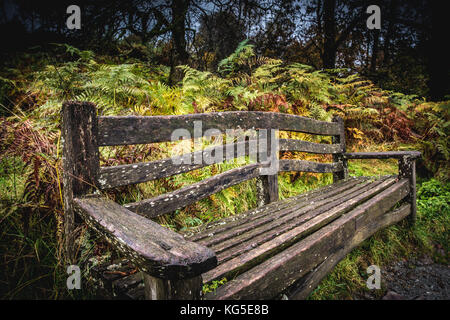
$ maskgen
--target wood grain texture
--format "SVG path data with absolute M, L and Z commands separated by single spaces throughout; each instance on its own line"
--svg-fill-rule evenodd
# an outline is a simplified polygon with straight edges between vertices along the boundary
M 269 231 L 282 224 L 290 220 L 294 220 L 303 214 L 312 210 L 320 208 L 324 204 L 332 203 L 335 199 L 344 198 L 349 194 L 353 194 L 358 191 L 363 192 L 374 187 L 382 181 L 377 181 L 373 183 L 365 182 L 350 186 L 346 185 L 328 192 L 311 197 L 303 198 L 294 202 L 290 202 L 288 206 L 284 207 L 279 207 L 266 214 L 261 214 L 257 216 L 253 216 L 246 221 L 242 221 L 231 228 L 223 230 L 222 225 L 209 231 L 209 237 L 203 239 L 198 242 L 206 246 L 213 247 L 216 252 L 220 252 L 228 246 L 228 241 L 232 242 L 231 247 L 238 243 L 243 239 L 247 239 L 262 232 Z M 295 221 L 292 221 L 289 226 L 293 225 Z
M 290 300 L 301 300 L 306 299 L 309 295 L 343 258 L 350 252 L 368 238 L 378 231 L 402 220 L 410 214 L 411 210 L 411 204 L 403 204 L 401 207 L 383 215 L 367 223 L 356 230 L 352 238 L 340 249 L 329 256 L 321 263 L 306 275 L 300 279 L 293 285 L 284 292 Z
M 319 154 L 332 154 L 343 153 L 341 144 L 329 144 L 315 143 L 307 141 L 300 140 L 294 139 L 279 139 L 279 147 L 280 151 L 295 151 L 312 153 Z
M 410 220 L 411 224 L 414 224 L 417 218 L 416 190 L 416 177 L 415 158 L 410 158 L 412 157 L 406 155 L 400 158 L 398 162 L 399 166 L 399 177 L 408 179 L 410 183 L 410 193 L 407 200 L 411 205 L 411 213 Z
M 251 144 L 254 144 L 256 149 L 256 141 L 244 141 L 241 142 L 212 147 L 176 157 L 149 162 L 131 164 L 100 168 L 100 174 L 98 180 L 100 188 L 105 189 L 121 186 L 140 183 L 171 176 L 199 169 L 208 166 L 212 164 L 221 163 L 225 160 L 232 159 L 243 156 L 248 156 Z M 222 154 L 222 157 L 217 156 Z M 195 160 L 200 159 L 201 161 Z
M 332 121 L 337 124 L 338 124 L 339 128 L 339 134 L 332 136 L 332 144 L 340 144 L 340 152 L 333 154 L 333 162 L 340 163 L 342 164 L 342 171 L 333 172 L 333 182 L 336 182 L 340 180 L 348 178 L 348 160 L 343 157 L 342 153 L 346 153 L 346 149 L 345 130 L 344 121 L 340 116 L 334 115 Z
M 260 221 L 246 232 L 228 239 L 213 246 L 209 246 L 216 254 L 220 264 L 238 256 L 274 238 L 280 234 L 284 233 L 308 221 L 333 208 L 346 203 L 353 198 L 357 197 L 362 194 L 369 195 L 380 191 L 382 188 L 374 188 L 382 183 L 379 181 L 362 184 L 341 192 L 342 193 L 322 200 L 314 200 L 314 203 L 309 203 L 299 208 L 297 204 L 291 208 L 280 211 L 272 216 L 280 216 L 275 219 L 267 221 Z M 350 210 L 352 206 L 357 205 L 353 202 L 343 210 Z M 317 226 L 308 230 L 311 233 Z M 387 187 L 392 181 L 382 187 Z
M 400 159 L 404 157 L 409 157 L 413 159 L 416 159 L 421 157 L 421 152 L 417 151 L 388 151 L 384 152 L 364 152 L 348 153 L 344 153 L 343 156 L 346 159 L 384 159 L 395 158 Z
M 62 136 L 63 155 L 62 159 L 63 163 L 63 188 L 64 210 L 65 245 L 66 257 L 70 263 L 74 263 L 75 259 L 75 237 L 74 233 L 75 225 L 75 217 L 72 204 L 73 198 L 93 192 L 97 185 L 96 181 L 99 168 L 99 158 L 97 142 L 97 122 L 96 109 L 94 104 L 86 102 L 81 102 L 69 101 L 64 103 L 61 110 L 62 126 L 61 132 Z
M 170 212 L 188 205 L 234 185 L 259 176 L 260 164 L 256 163 L 229 170 L 225 172 L 203 180 L 199 182 L 177 190 L 173 192 L 168 193 L 149 199 L 124 205 L 128 209 L 141 215 L 151 218 Z
M 108 199 L 93 196 L 84 198 L 73 199 L 74 209 L 84 218 L 88 225 L 98 232 L 129 258 L 139 269 L 148 274 L 163 279 L 182 279 L 195 277 L 217 265 L 217 259 L 213 251 L 199 244 L 185 240 L 182 236 L 152 221 L 134 213 Z
M 322 208 L 319 207 L 313 210 L 309 207 L 301 212 L 298 217 L 292 216 L 292 226 L 288 224 L 282 224 L 280 229 L 275 231 L 274 236 L 270 237 L 260 244 L 255 241 L 255 246 L 250 250 L 220 264 L 215 268 L 207 272 L 203 275 L 205 282 L 224 277 L 233 276 L 252 267 L 258 263 L 281 251 L 295 242 L 322 227 L 365 201 L 369 201 L 375 195 L 388 187 L 393 192 L 393 196 L 397 196 L 398 192 L 396 188 L 389 187 L 394 181 L 390 179 L 379 184 L 363 193 L 356 195 L 353 192 L 352 197 L 338 204 L 333 202 L 329 203 Z
M 280 113 L 249 111 L 234 111 L 230 112 L 209 113 L 185 115 L 163 116 L 141 116 L 99 117 L 99 146 L 105 146 L 139 144 L 144 144 L 158 142 L 171 141 L 172 132 L 176 129 L 186 129 L 194 138 L 194 122 L 201 121 L 201 128 L 203 132 L 210 129 L 217 129 L 225 133 L 225 129 L 276 129 L 324 135 L 334 135 L 339 133 L 339 125 L 335 123 L 321 121 L 294 115 Z
M 202 291 L 202 286 L 203 282 L 201 276 L 180 280 L 166 280 L 154 277 L 144 273 L 143 275 L 145 288 L 145 300 L 200 300 Z
M 259 207 L 279 200 L 278 179 L 278 171 L 276 167 L 278 163 L 278 157 L 279 149 L 276 130 L 266 130 L 258 132 L 258 142 L 265 142 L 258 145 L 258 154 L 257 159 L 259 163 L 269 162 L 275 172 L 274 174 L 261 173 L 256 182 L 257 190 L 257 203 Z
M 238 215 L 234 215 L 196 227 L 183 231 L 185 237 L 186 237 L 191 241 L 198 241 L 202 239 L 213 237 L 215 235 L 250 221 L 272 214 L 272 212 L 281 210 L 290 207 L 295 203 L 300 202 L 316 201 L 316 199 L 323 199 L 354 186 L 367 180 L 367 177 L 352 177 L 344 181 L 329 185 L 300 194 L 289 198 L 244 212 Z
M 329 256 L 345 245 L 353 236 L 358 228 L 358 224 L 363 225 L 369 220 L 380 216 L 388 211 L 409 193 L 409 180 L 403 179 L 359 206 L 336 219 L 300 241 L 295 243 L 276 255 L 259 264 L 218 288 L 216 292 L 207 295 L 206 299 L 271 299 L 294 283 L 298 278 L 305 275 Z
M 279 161 L 279 171 L 296 171 L 307 172 L 328 173 L 342 171 L 343 167 L 341 162 L 327 163 L 323 163 L 301 160 L 283 159 Z

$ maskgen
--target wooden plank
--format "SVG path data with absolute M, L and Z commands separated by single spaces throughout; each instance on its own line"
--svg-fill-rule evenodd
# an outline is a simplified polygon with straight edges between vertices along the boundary
M 214 129 L 220 130 L 223 134 L 228 129 L 276 129 L 324 135 L 333 135 L 338 134 L 339 130 L 338 124 L 329 122 L 319 121 L 304 117 L 294 115 L 270 112 L 244 111 L 226 112 L 165 116 L 139 116 L 99 117 L 99 146 L 106 146 L 136 144 L 144 144 L 158 142 L 171 141 L 171 137 L 174 130 L 179 129 L 186 129 L 190 134 L 193 139 L 194 135 L 194 124 L 199 129 L 200 135 L 205 134 L 205 130 Z
M 62 124 L 63 164 L 63 184 L 65 243 L 66 258 L 72 263 L 76 262 L 75 251 L 75 217 L 72 205 L 73 198 L 93 192 L 97 185 L 96 180 L 99 168 L 99 159 L 97 141 L 97 122 L 96 109 L 94 104 L 86 102 L 82 102 L 68 101 L 63 104 L 61 112 Z
M 348 161 L 344 158 L 342 152 L 346 152 L 345 129 L 344 125 L 344 121 L 340 116 L 335 115 L 332 121 L 339 125 L 339 134 L 332 137 L 332 144 L 339 144 L 341 149 L 340 153 L 333 154 L 333 162 L 342 163 L 342 171 L 333 172 L 333 182 L 336 182 L 340 180 L 348 178 Z
M 300 241 L 292 245 L 280 253 L 263 262 L 232 280 L 219 287 L 215 293 L 211 293 L 206 296 L 207 299 L 271 299 L 294 283 L 298 278 L 305 275 L 332 254 L 348 243 L 355 233 L 357 220 L 364 216 L 378 217 L 388 211 L 409 192 L 409 181 L 404 179 L 385 190 L 362 205 L 347 213 Z
M 256 149 L 256 141 L 242 141 L 242 142 L 227 144 L 208 148 L 187 154 L 171 158 L 148 162 L 107 167 L 101 167 L 98 180 L 100 189 L 105 189 L 145 182 L 187 172 L 205 167 L 214 164 L 223 162 L 225 160 L 248 155 L 253 143 Z
M 330 209 L 322 214 L 317 215 L 313 215 L 303 223 L 288 231 L 282 232 L 274 238 L 269 241 L 265 242 L 249 251 L 232 259 L 220 264 L 214 269 L 207 272 L 203 275 L 205 282 L 235 274 L 246 270 L 263 260 L 280 251 L 302 238 L 324 226 L 368 199 L 380 191 L 383 196 L 382 200 L 387 202 L 392 198 L 402 197 L 406 196 L 402 193 L 406 187 L 404 181 L 400 184 L 396 184 L 385 190 L 386 185 L 389 185 L 390 181 L 386 181 L 365 193 L 352 198 L 345 202 Z M 392 195 L 386 195 L 387 189 Z
M 258 218 L 246 221 L 242 221 L 233 228 L 221 232 L 215 229 L 210 231 L 210 237 L 198 241 L 206 246 L 214 246 L 218 243 L 219 247 L 214 247 L 215 252 L 221 252 L 227 245 L 227 240 L 231 239 L 234 244 L 239 243 L 243 235 L 246 238 L 257 235 L 262 232 L 269 231 L 277 225 L 281 225 L 285 222 L 291 221 L 290 225 L 294 223 L 292 220 L 302 214 L 318 208 L 323 205 L 327 205 L 335 200 L 342 198 L 350 194 L 351 195 L 360 190 L 364 192 L 382 181 L 377 181 L 373 183 L 365 182 L 349 188 L 337 188 L 331 192 L 326 193 L 313 198 L 303 199 L 277 211 L 273 211 L 263 216 L 258 216 Z
M 102 235 L 118 249 L 124 253 L 139 269 L 153 276 L 164 279 L 181 279 L 195 277 L 212 268 L 218 263 L 213 251 L 199 244 L 185 240 L 182 236 L 152 221 L 134 213 L 114 202 L 105 198 L 95 197 L 91 197 L 74 199 L 74 205 L 76 212 L 80 214 L 90 226 Z
M 301 140 L 291 139 L 279 139 L 279 147 L 280 151 L 296 151 L 312 153 L 319 154 L 335 154 L 343 152 L 342 148 L 340 144 L 329 144 L 315 143 Z
M 329 185 L 276 202 L 267 205 L 263 207 L 259 207 L 252 210 L 215 221 L 205 224 L 199 227 L 189 229 L 183 234 L 191 241 L 198 241 L 202 239 L 211 237 L 215 235 L 252 220 L 259 219 L 275 211 L 281 210 L 291 206 L 295 203 L 302 201 L 306 203 L 311 201 L 315 201 L 326 198 L 330 196 L 350 188 L 357 184 L 361 183 L 367 180 L 367 177 L 351 177 L 348 180 Z
M 351 178 L 344 182 L 330 185 L 317 189 L 280 201 L 239 214 L 218 220 L 202 226 L 200 227 L 198 232 L 192 233 L 187 235 L 190 241 L 198 241 L 206 238 L 210 238 L 220 233 L 254 220 L 259 219 L 272 214 L 272 212 L 282 210 L 292 206 L 296 203 L 306 203 L 321 200 L 350 188 L 365 181 L 363 177 L 357 178 L 359 179 Z
M 262 163 L 265 162 L 269 162 L 272 167 L 271 171 L 275 171 L 275 173 L 267 174 L 269 172 L 264 172 L 258 177 L 256 182 L 257 190 L 257 202 L 258 206 L 263 206 L 279 200 L 278 179 L 278 171 L 276 167 L 278 163 L 278 143 L 276 130 L 263 130 L 258 133 L 258 142 L 260 143 L 258 146 L 258 162 Z
M 137 202 L 124 205 L 127 209 L 149 218 L 153 218 L 186 206 L 192 203 L 207 197 L 222 190 L 250 179 L 255 178 L 259 175 L 260 164 L 254 163 L 227 171 L 170 193 L 163 194 L 157 197 Z
M 126 275 L 128 273 L 123 273 L 125 276 L 120 275 L 121 271 L 117 270 L 118 275 L 121 277 L 111 281 L 112 282 L 107 284 L 111 287 L 106 290 L 111 290 L 112 295 L 116 297 L 124 299 L 129 298 L 129 294 L 132 294 L 140 292 L 143 296 L 144 292 L 144 288 L 137 290 L 139 286 L 142 282 L 142 272 L 136 272 L 132 274 Z
M 407 178 L 410 182 L 410 193 L 408 197 L 408 201 L 411 205 L 411 213 L 410 220 L 411 224 L 415 224 L 417 212 L 416 203 L 416 178 L 415 159 L 405 155 L 398 160 L 399 170 L 399 178 Z
M 328 257 L 321 263 L 287 290 L 286 294 L 290 300 L 301 300 L 306 299 L 309 295 L 332 270 L 348 253 L 379 230 L 383 229 L 400 221 L 410 214 L 411 210 L 411 204 L 403 204 L 401 207 L 383 215 L 374 221 L 370 222 L 356 230 L 353 238 L 340 249 Z
M 370 221 L 376 218 L 380 215 L 385 213 L 391 209 L 394 205 L 400 201 L 405 199 L 408 195 L 410 191 L 410 187 L 408 179 L 401 179 L 396 184 L 387 190 L 375 196 L 365 203 L 353 211 L 352 215 L 359 215 L 356 219 L 354 219 L 355 225 L 355 230 L 362 226 L 368 221 Z M 373 211 L 370 215 L 366 214 L 360 215 L 359 214 L 360 210 L 363 213 L 373 208 Z
M 345 159 L 384 159 L 395 158 L 400 159 L 404 157 L 404 156 L 409 157 L 413 159 L 416 159 L 421 157 L 421 152 L 417 151 L 388 151 L 386 152 L 364 152 L 348 153 L 344 153 L 343 155 Z
M 194 277 L 189 279 L 175 280 L 165 280 L 158 278 L 156 278 L 144 273 L 143 275 L 145 288 L 145 296 L 146 300 L 199 300 L 201 297 L 203 280 L 201 276 Z
M 277 216 L 282 214 L 282 218 L 278 218 L 263 225 L 254 227 L 250 231 L 219 243 L 214 246 L 209 246 L 216 254 L 220 265 L 228 260 L 246 252 L 257 246 L 259 246 L 281 234 L 286 232 L 333 208 L 342 204 L 359 195 L 364 193 L 366 197 L 381 191 L 381 188 L 375 188 L 382 183 L 377 181 L 368 184 L 350 189 L 341 194 L 322 201 L 311 204 L 294 211 L 287 214 L 278 213 Z M 393 179 L 383 185 L 383 189 L 394 183 Z M 310 232 L 314 231 L 314 227 L 308 231 Z M 347 207 L 348 211 L 352 207 Z M 361 203 L 364 199 L 360 198 Z M 351 204 L 354 206 L 357 204 Z
M 279 171 L 298 171 L 307 172 L 328 173 L 342 171 L 343 169 L 342 163 L 338 162 L 330 163 L 323 163 L 301 160 L 283 159 L 279 161 Z

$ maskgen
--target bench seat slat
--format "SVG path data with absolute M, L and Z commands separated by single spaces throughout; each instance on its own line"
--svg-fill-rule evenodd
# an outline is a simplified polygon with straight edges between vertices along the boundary
M 187 230 L 182 233 L 191 241 L 199 241 L 203 239 L 211 237 L 212 235 L 220 233 L 249 222 L 271 214 L 292 206 L 295 203 L 302 202 L 315 201 L 326 198 L 361 183 L 368 179 L 365 177 L 354 178 L 352 177 L 346 180 L 342 180 L 334 184 L 329 185 L 279 201 L 271 203 L 262 207 L 258 207 L 249 211 L 228 217 Z
M 185 129 L 189 131 L 192 137 L 194 137 L 194 122 L 198 121 L 203 132 L 209 129 L 218 129 L 224 133 L 228 129 L 275 129 L 323 135 L 335 135 L 339 134 L 339 123 L 321 121 L 299 116 L 288 114 L 269 112 L 263 112 L 233 111 L 231 112 L 226 112 L 165 116 L 103 116 L 98 118 L 98 142 L 99 146 L 127 145 L 134 144 L 145 144 L 157 142 L 171 141 L 172 132 L 177 129 Z
M 380 229 L 387 227 L 400 221 L 408 216 L 411 212 L 411 206 L 409 203 L 405 203 L 398 208 L 378 217 L 355 231 L 353 237 L 342 247 L 326 258 L 303 278 L 298 281 L 287 290 L 286 293 L 291 300 L 305 300 L 309 295 L 320 283 L 323 278 L 350 252 L 362 242 L 371 236 Z
M 240 245 L 239 238 L 230 240 L 231 242 L 235 241 L 236 249 L 233 245 L 228 249 L 218 253 L 219 264 L 216 268 L 206 272 L 203 276 L 205 282 L 235 275 L 249 269 L 262 260 L 267 258 L 281 251 L 293 243 L 324 226 L 359 205 L 388 190 L 396 196 L 403 198 L 406 194 L 409 187 L 405 179 L 401 184 L 396 183 L 394 178 L 390 178 L 384 180 L 367 184 L 361 188 L 360 193 L 356 190 L 349 193 L 341 202 L 337 197 L 329 203 L 323 202 L 318 202 L 318 208 L 313 205 L 309 205 L 306 210 L 301 210 L 294 211 L 284 223 L 277 223 L 276 219 L 267 226 L 262 226 L 259 231 L 258 228 L 250 229 L 251 237 L 241 236 L 244 241 Z M 274 212 L 274 216 L 278 216 L 279 212 Z M 217 246 L 210 246 L 213 250 L 221 244 Z M 398 187 L 392 189 L 393 185 Z
M 187 154 L 171 158 L 148 162 L 107 167 L 101 167 L 98 181 L 101 189 L 105 189 L 134 184 L 141 183 L 153 180 L 167 177 L 199 169 L 212 164 L 223 162 L 224 159 L 232 159 L 238 156 L 245 156 L 249 155 L 249 147 L 253 143 L 256 147 L 256 141 L 242 141 L 244 142 L 232 143 L 208 148 Z M 223 157 L 220 158 L 215 156 L 218 152 L 222 152 Z M 182 162 L 183 159 L 189 159 L 188 161 Z M 203 161 L 195 161 L 200 158 Z
M 141 215 L 151 218 L 171 212 L 195 202 L 227 188 L 250 179 L 258 177 L 261 164 L 254 163 L 237 168 L 229 170 L 225 172 L 203 180 L 199 182 L 166 194 L 149 199 L 124 205 L 128 209 Z
M 342 204 L 362 194 L 369 196 L 374 193 L 379 192 L 381 188 L 385 188 L 394 183 L 394 179 L 390 179 L 383 184 L 381 180 L 370 183 L 369 182 L 356 186 L 330 198 L 309 204 L 298 209 L 299 205 L 297 205 L 277 213 L 277 218 L 261 226 L 256 227 L 250 231 L 217 244 L 210 247 L 217 253 L 219 264 L 245 252 L 249 246 L 261 245 L 263 243 L 270 240 L 279 234 L 286 232 L 324 212 Z M 203 245 L 208 245 L 201 242 L 197 242 Z M 376 188 L 380 183 L 381 187 Z
M 216 232 L 213 229 L 212 232 L 215 235 L 197 242 L 207 246 L 212 246 L 217 254 L 233 244 L 238 243 L 243 238 L 247 238 L 248 236 L 257 235 L 262 232 L 269 231 L 279 224 L 294 219 L 300 215 L 329 202 L 337 198 L 341 198 L 348 193 L 352 193 L 366 186 L 370 182 L 364 182 L 349 188 L 338 188 L 327 193 L 311 199 L 303 199 L 290 204 L 288 207 L 276 211 L 276 214 L 270 214 L 236 226 L 236 227 L 226 232 Z
M 288 232 L 280 235 L 276 238 L 250 251 L 239 258 L 240 268 L 245 259 L 258 253 L 283 246 L 285 250 L 273 255 L 266 260 L 254 266 L 226 283 L 217 289 L 215 293 L 211 293 L 206 296 L 207 299 L 269 299 L 274 297 L 285 289 L 296 280 L 305 275 L 322 261 L 348 243 L 362 227 L 379 220 L 398 202 L 405 198 L 409 191 L 409 183 L 408 179 L 402 179 L 381 192 L 343 214 L 336 216 L 336 210 L 331 210 L 316 217 Z M 233 259 L 202 275 L 208 279 L 214 279 L 223 275 L 223 267 Z M 284 245 L 295 233 L 300 235 L 301 231 L 309 235 L 307 237 L 289 246 Z M 307 231 L 317 225 L 329 219 L 327 224 L 322 224 L 321 228 L 312 233 Z M 402 210 L 403 214 L 400 219 L 407 214 Z M 332 216 L 335 218 L 329 221 Z

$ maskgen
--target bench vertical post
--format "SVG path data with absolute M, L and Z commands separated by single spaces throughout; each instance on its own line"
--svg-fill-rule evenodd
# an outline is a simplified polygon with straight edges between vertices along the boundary
M 64 221 L 65 239 L 64 244 L 65 248 L 66 260 L 69 263 L 75 263 L 76 253 L 74 249 L 75 231 L 75 216 L 72 202 L 75 197 L 81 196 L 93 192 L 96 184 L 96 180 L 99 170 L 99 158 L 97 141 L 98 123 L 96 112 L 96 108 L 94 104 L 87 102 L 68 101 L 63 104 L 61 114 L 62 123 L 63 163 L 63 185 Z
M 143 272 L 144 283 L 145 287 L 145 300 L 200 300 L 202 295 L 202 289 L 203 281 L 201 275 L 199 276 L 188 279 L 176 280 L 165 280 L 151 276 Z
M 279 200 L 278 183 L 278 173 L 271 175 L 262 175 L 257 178 L 257 192 L 258 206 L 262 206 L 270 203 Z M 272 140 L 277 139 L 276 135 L 276 131 L 272 129 L 268 129 L 264 130 L 258 130 L 258 150 L 257 161 L 260 163 L 270 161 L 274 166 L 273 161 L 278 161 L 277 155 L 277 150 L 272 150 Z
M 416 220 L 417 211 L 416 204 L 416 179 L 415 160 L 409 156 L 404 156 L 399 158 L 398 162 L 399 168 L 399 178 L 405 178 L 409 179 L 410 183 L 410 192 L 407 198 L 407 200 L 411 205 L 410 224 L 414 224 Z
M 343 166 L 343 170 L 338 172 L 333 173 L 333 182 L 336 182 L 340 180 L 348 178 L 348 160 L 343 158 L 343 153 L 347 152 L 346 151 L 345 134 L 344 120 L 340 117 L 335 115 L 331 121 L 339 123 L 339 131 L 340 131 L 338 135 L 332 136 L 332 144 L 341 144 L 341 153 L 333 154 L 333 162 L 341 162 Z

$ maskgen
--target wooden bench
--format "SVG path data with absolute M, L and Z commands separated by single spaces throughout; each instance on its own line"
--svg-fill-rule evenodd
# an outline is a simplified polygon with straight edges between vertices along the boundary
M 343 119 L 336 117 L 330 123 L 288 114 L 265 112 L 231 112 L 168 116 L 97 116 L 95 105 L 87 102 L 66 102 L 62 109 L 63 165 L 66 247 L 67 258 L 74 259 L 74 222 L 76 213 L 122 252 L 143 273 L 146 299 L 269 299 L 278 297 L 282 293 L 293 299 L 306 298 L 322 279 L 348 252 L 378 230 L 395 223 L 409 215 L 413 222 L 416 214 L 415 161 L 421 154 L 416 151 L 365 153 L 346 153 Z M 189 154 L 187 159 L 203 156 L 201 162 L 175 164 L 181 159 L 175 158 L 109 167 L 99 167 L 99 147 L 154 143 L 170 141 L 174 130 L 181 128 L 194 137 L 196 121 L 201 121 L 203 134 L 214 132 L 207 130 L 246 129 L 260 130 L 256 138 L 258 152 L 254 162 L 216 175 L 172 192 L 149 199 L 122 206 L 102 196 L 102 190 L 163 178 L 201 168 L 221 160 L 213 156 L 221 151 L 228 158 L 243 155 L 237 151 L 242 149 L 249 156 L 253 140 L 249 139 L 206 149 Z M 255 179 L 258 191 L 259 207 L 241 214 L 227 217 L 181 234 L 161 226 L 151 219 L 178 209 L 249 179 Z M 333 184 L 283 200 L 278 199 L 278 171 L 301 171 L 333 174 Z M 399 160 L 399 175 L 383 177 L 348 177 L 348 159 L 395 158 Z M 271 144 L 275 136 L 265 129 L 299 132 L 332 137 L 332 144 L 315 143 L 293 139 L 280 139 Z M 332 154 L 333 162 L 325 163 L 297 160 L 278 160 L 277 151 L 297 151 L 320 154 Z M 202 285 L 225 277 L 228 281 L 213 292 L 201 296 Z M 262 168 L 268 168 L 278 162 L 278 170 L 271 174 L 263 173 Z M 269 147 L 264 148 L 262 142 L 267 140 Z M 277 145 L 277 150 L 270 146 Z

